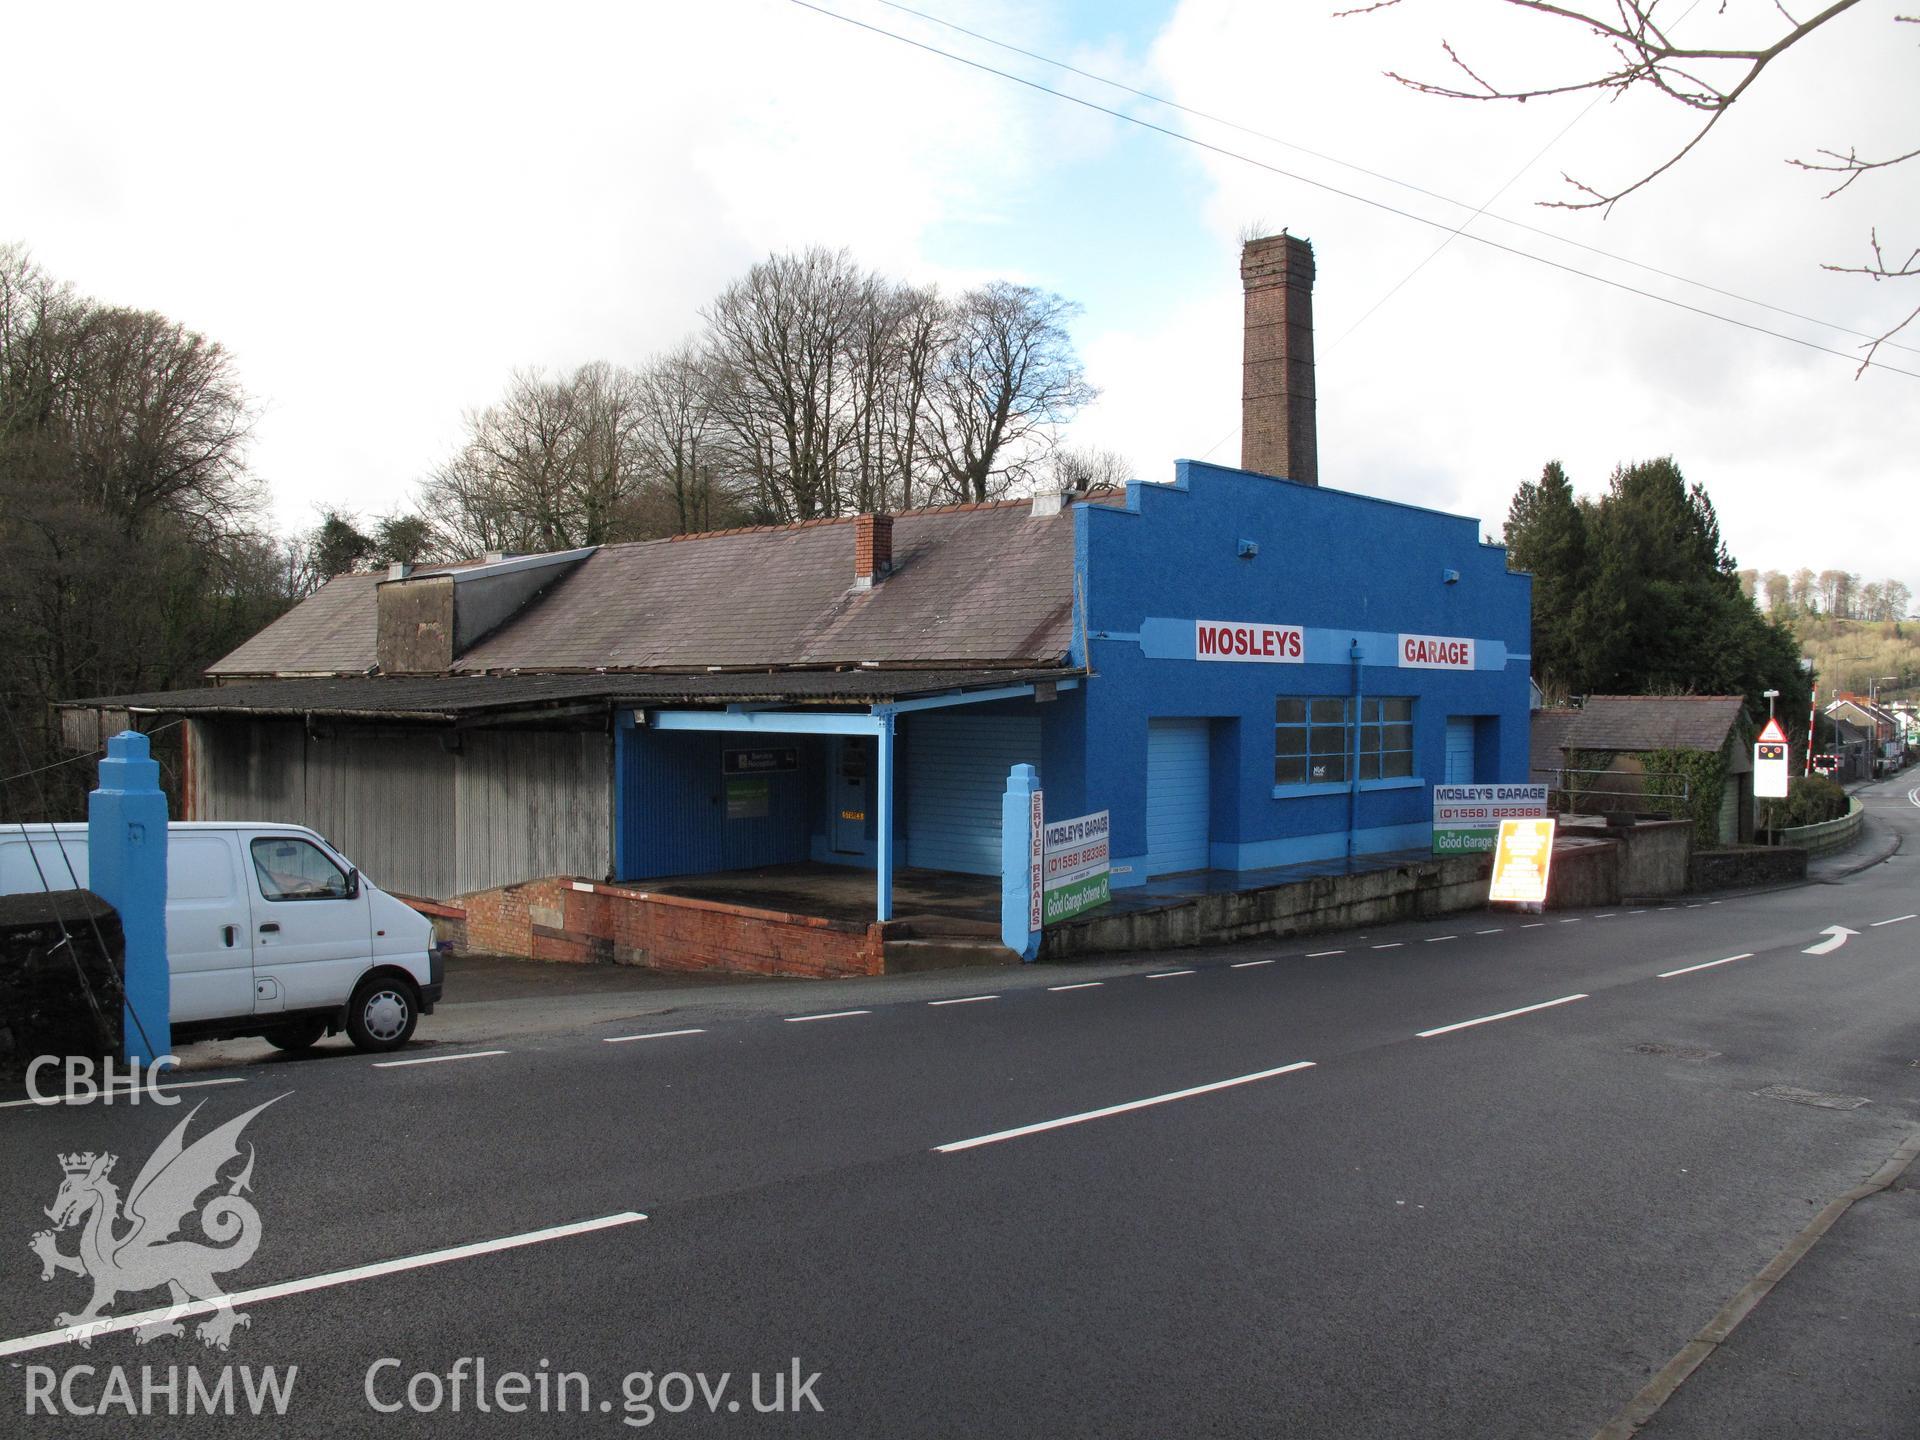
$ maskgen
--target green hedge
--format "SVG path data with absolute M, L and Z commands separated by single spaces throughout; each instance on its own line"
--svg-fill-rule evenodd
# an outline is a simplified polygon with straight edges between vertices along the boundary
M 1841 785 L 1823 776 L 1815 775 L 1790 779 L 1789 796 L 1784 800 L 1766 799 L 1760 801 L 1757 822 L 1762 829 L 1781 829 L 1821 823 L 1843 817 L 1849 811 L 1849 797 Z

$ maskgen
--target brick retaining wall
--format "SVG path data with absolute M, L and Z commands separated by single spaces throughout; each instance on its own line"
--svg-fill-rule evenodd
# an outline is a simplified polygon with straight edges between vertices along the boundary
M 884 932 L 879 924 L 857 924 L 556 877 L 549 877 L 464 896 L 467 948 L 480 952 L 559 962 L 616 962 L 665 970 L 708 971 L 824 978 L 885 973 Z

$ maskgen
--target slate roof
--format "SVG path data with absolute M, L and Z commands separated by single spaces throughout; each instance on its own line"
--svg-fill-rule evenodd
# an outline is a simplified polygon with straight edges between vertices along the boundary
M 796 665 L 1056 663 L 1071 643 L 1074 530 L 1073 504 L 1053 516 L 1033 517 L 1027 500 L 899 513 L 892 529 L 893 571 L 867 591 L 855 590 L 853 518 L 605 546 L 454 661 L 454 671 L 566 671 Z M 212 667 L 209 675 L 366 674 L 376 667 L 376 575 L 341 576 Z
M 1715 752 L 1724 747 L 1744 708 L 1743 696 L 1685 696 L 1669 697 L 1588 695 L 1581 709 L 1537 712 L 1533 730 L 1534 765 L 1547 763 L 1542 750 L 1543 741 L 1549 748 L 1623 752 L 1640 752 L 1665 749 Z
M 113 710 L 186 715 L 278 715 L 442 721 L 577 705 L 638 706 L 764 703 L 795 705 L 862 705 L 1071 678 L 1083 672 L 1058 668 L 870 669 L 741 673 L 535 674 L 405 677 L 324 677 L 274 680 L 63 702 L 59 708 Z
M 376 586 L 387 577 L 384 571 L 339 575 L 207 669 L 208 675 L 333 674 L 365 674 L 376 667 Z M 416 568 L 414 575 L 445 574 L 467 569 L 481 561 Z

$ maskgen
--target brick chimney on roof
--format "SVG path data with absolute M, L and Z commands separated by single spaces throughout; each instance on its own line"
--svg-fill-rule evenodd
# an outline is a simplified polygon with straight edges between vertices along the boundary
M 856 519 L 855 589 L 868 589 L 886 576 L 892 568 L 892 535 L 893 517 L 887 513 L 861 514 Z
M 1245 306 L 1241 468 L 1310 485 L 1318 485 L 1311 293 L 1315 270 L 1312 248 L 1307 241 L 1285 234 L 1250 240 L 1243 245 L 1241 264 Z

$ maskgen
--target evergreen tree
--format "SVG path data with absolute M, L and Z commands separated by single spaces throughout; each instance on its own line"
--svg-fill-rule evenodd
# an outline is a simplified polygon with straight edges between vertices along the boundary
M 1585 677 L 1576 630 L 1577 601 L 1586 581 L 1587 561 L 1586 518 L 1561 463 L 1549 461 L 1538 482 L 1524 482 L 1513 497 L 1504 530 L 1510 568 L 1533 574 L 1532 642 L 1534 675 L 1548 688 L 1584 689 Z

